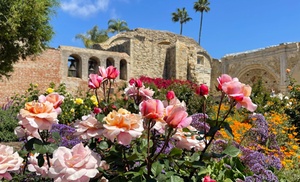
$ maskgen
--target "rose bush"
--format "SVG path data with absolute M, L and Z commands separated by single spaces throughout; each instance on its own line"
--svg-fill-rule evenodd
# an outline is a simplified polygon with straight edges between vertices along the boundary
M 266 147 L 270 151 L 276 149 L 276 144 L 272 134 L 268 133 L 268 125 L 262 115 L 253 113 L 258 106 L 251 101 L 251 87 L 228 75 L 224 74 L 219 77 L 217 89 L 220 94 L 219 100 L 216 105 L 210 105 L 208 85 L 202 84 L 193 87 L 189 97 L 201 98 L 201 106 L 194 109 L 202 112 L 189 114 L 190 110 L 188 106 L 192 102 L 184 99 L 188 95 L 175 94 L 174 90 L 161 91 L 165 93 L 164 98 L 158 97 L 153 89 L 144 85 L 142 79 L 131 79 L 123 92 L 123 98 L 112 98 L 112 88 L 119 73 L 117 69 L 111 66 L 107 68 L 99 67 L 99 74 L 90 74 L 88 86 L 92 90 L 83 98 L 74 99 L 64 92 L 52 89 L 52 93 L 44 94 L 26 103 L 24 108 L 20 109 L 19 118 L 19 126 L 15 131 L 24 142 L 24 150 L 22 154 L 25 160 L 19 167 L 0 171 L 7 176 L 11 173 L 15 180 L 20 179 L 15 171 L 20 170 L 24 176 L 20 178 L 26 179 L 30 174 L 35 173 L 35 181 L 43 180 L 66 181 L 185 181 L 249 181 L 253 179 L 260 180 L 279 181 L 274 172 L 281 169 L 279 154 L 265 152 Z M 245 134 L 245 138 L 237 140 L 238 133 L 234 129 L 230 116 L 239 111 L 243 111 L 245 115 L 253 120 L 253 127 Z M 214 112 L 205 112 L 214 107 L 218 109 Z M 69 113 L 74 113 L 73 117 L 67 117 Z M 64 119 L 63 123 L 58 119 Z M 272 147 L 266 146 L 272 143 Z

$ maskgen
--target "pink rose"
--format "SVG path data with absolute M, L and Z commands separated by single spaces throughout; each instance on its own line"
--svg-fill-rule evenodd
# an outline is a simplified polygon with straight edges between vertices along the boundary
M 232 80 L 231 76 L 230 76 L 226 74 L 222 74 L 218 79 L 217 77 L 218 84 L 219 82 L 218 86 L 218 90 L 222 90 L 222 86 L 224 82 L 225 83 L 228 82 Z
M 77 120 L 74 124 L 75 129 L 76 127 L 76 132 L 75 134 L 80 136 L 83 139 L 98 138 L 102 136 L 103 132 L 103 125 L 93 116 L 95 115 L 88 115 L 86 116 L 82 116 L 82 120 Z
M 148 99 L 150 100 L 146 100 L 140 103 L 139 108 L 141 113 L 144 118 L 151 119 L 159 119 L 163 117 L 164 113 L 164 107 L 163 103 L 159 100 L 155 99 Z
M 48 177 L 48 169 L 49 169 L 46 157 L 46 155 L 44 155 L 44 163 L 42 167 L 39 167 L 37 157 L 40 154 L 36 153 L 34 155 L 30 155 L 28 159 L 29 164 L 28 165 L 28 170 L 31 172 L 35 172 L 37 176 L 38 175 L 39 175 L 43 177 Z
M 207 96 L 209 92 L 209 89 L 207 85 L 205 84 L 200 84 L 200 85 L 198 88 L 197 86 L 196 93 L 197 94 L 201 96 Z
M 114 110 L 114 111 L 110 112 L 103 120 L 105 123 L 103 125 L 105 129 L 103 135 L 109 139 L 109 140 L 114 141 L 115 138 L 119 144 L 125 145 L 129 145 L 131 141 L 132 140 L 141 136 L 144 129 L 142 120 L 141 116 L 137 114 L 133 114 L 126 110 L 121 108 L 118 112 Z
M 190 117 L 188 117 L 188 113 L 186 112 L 186 108 L 183 106 L 179 104 L 175 105 L 170 105 L 166 107 L 165 112 L 166 110 L 164 118 L 165 121 L 170 127 L 175 128 L 183 128 L 189 126 L 192 120 L 192 118 Z
M 225 94 L 227 94 L 230 99 L 234 99 L 237 103 L 237 108 L 243 107 L 252 112 L 256 111 L 257 105 L 253 103 L 252 102 L 250 98 L 252 88 L 248 85 L 242 84 L 244 83 L 239 82 L 237 78 L 233 78 L 231 81 L 227 82 L 222 85 L 222 89 Z
M 64 98 L 64 96 L 60 95 L 57 93 L 51 93 L 46 96 L 42 95 L 40 95 L 38 99 L 40 103 L 46 102 L 47 101 L 53 104 L 53 106 L 57 113 L 59 114 L 61 113 L 61 109 L 60 107 L 63 102 Z
M 107 78 L 110 79 L 116 79 L 118 77 L 119 73 L 119 72 L 116 67 L 112 66 L 110 66 L 106 68 Z
M 22 159 L 16 151 L 14 154 L 13 147 L 8 146 L 0 144 L 0 180 L 3 178 L 7 180 L 11 180 L 12 178 L 12 177 L 9 172 L 15 172 L 19 170 L 22 164 L 23 160 L 23 157 Z
M 196 151 L 201 151 L 205 148 L 205 144 L 204 140 L 198 140 L 197 137 L 201 137 L 197 134 L 193 134 L 198 130 L 191 126 L 186 127 L 192 132 L 183 132 L 183 130 L 181 129 L 177 129 L 176 133 L 171 137 L 176 140 L 176 147 L 182 149 L 192 150 L 193 149 Z
M 53 104 L 47 101 L 43 102 L 45 103 L 39 103 L 34 101 L 32 102 L 27 102 L 25 105 L 25 109 L 21 109 L 19 115 L 18 113 L 19 125 L 20 125 L 24 128 L 30 133 L 32 134 L 37 132 L 37 130 L 50 130 L 53 124 L 57 124 L 58 123 L 57 116 L 57 112 L 53 109 Z M 40 138 L 37 136 L 32 136 L 35 137 Z
M 95 107 L 94 106 L 93 112 L 94 114 L 98 114 L 102 112 L 101 108 Z
M 100 156 L 94 152 L 90 150 L 88 146 L 84 147 L 82 143 L 76 145 L 71 149 L 64 147 L 60 147 L 54 151 L 53 156 L 51 160 L 52 165 L 49 169 L 48 176 L 54 179 L 55 182 L 62 181 L 74 182 L 77 181 L 89 181 L 89 179 L 95 177 L 99 172 L 97 168 L 99 167 L 101 160 Z
M 174 91 L 168 91 L 166 95 L 166 99 L 169 101 L 175 98 L 175 94 Z
M 103 78 L 104 77 L 102 77 L 97 74 L 90 74 L 89 76 L 89 80 L 88 84 L 89 88 L 96 89 L 98 89 L 101 85 Z
M 103 79 L 107 78 L 107 73 L 105 68 L 104 67 L 100 67 L 99 65 L 99 74 Z
M 202 180 L 202 182 L 216 182 L 216 180 L 211 179 L 210 176 L 205 176 Z

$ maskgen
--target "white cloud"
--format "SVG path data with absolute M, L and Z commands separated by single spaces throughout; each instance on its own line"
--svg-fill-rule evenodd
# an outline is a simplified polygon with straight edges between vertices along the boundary
M 106 11 L 108 7 L 110 0 L 64 0 L 62 1 L 61 2 L 61 6 L 62 10 L 67 12 L 74 16 L 78 16 L 87 17 L 96 13 L 100 11 Z

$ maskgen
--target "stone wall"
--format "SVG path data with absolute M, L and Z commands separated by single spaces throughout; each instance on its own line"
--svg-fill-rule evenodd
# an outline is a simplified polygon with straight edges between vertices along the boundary
M 258 80 L 258 79 L 262 79 L 264 85 L 271 91 L 272 89 L 276 92 L 286 93 L 287 82 L 286 69 L 291 69 L 291 73 L 294 78 L 300 83 L 300 76 L 299 72 L 300 56 L 299 43 L 286 43 L 281 45 L 272 46 L 261 49 L 240 53 L 228 55 L 224 56 L 221 60 L 222 61 L 221 66 L 222 73 L 227 73 L 234 77 L 238 77 L 242 82 L 252 84 Z
M 180 79 L 184 80 L 188 79 L 198 83 L 203 83 L 203 79 L 210 86 L 211 59 L 208 53 L 200 46 L 193 39 L 165 31 L 159 31 L 139 28 L 132 31 L 121 33 L 111 38 L 104 43 L 94 45 L 93 48 L 101 50 L 120 50 L 119 47 L 125 47 L 122 50 L 126 51 L 130 55 L 131 61 L 130 69 L 131 67 L 130 76 L 133 77 L 138 77 L 142 75 L 152 77 L 161 77 L 167 79 Z M 197 65 L 197 57 L 202 56 L 205 60 L 205 64 L 201 65 L 202 66 Z
M 261 78 L 269 90 L 273 89 L 277 92 L 285 92 L 287 84 L 286 68 L 290 69 L 293 78 L 300 84 L 300 43 L 287 43 L 256 50 L 241 53 L 226 55 L 220 60 L 214 59 L 193 39 L 169 32 L 144 29 L 136 29 L 131 31 L 118 34 L 104 43 L 94 45 L 93 49 L 89 49 L 66 46 L 61 46 L 57 49 L 49 48 L 39 55 L 33 61 L 29 58 L 14 65 L 14 72 L 9 80 L 4 79 L 0 84 L 0 104 L 6 103 L 6 99 L 16 94 L 23 94 L 28 87 L 30 83 L 38 84 L 40 90 L 46 90 L 50 82 L 54 82 L 57 86 L 61 83 L 65 83 L 69 92 L 74 93 L 79 91 L 88 89 L 87 84 L 91 59 L 95 62 L 94 69 L 97 73 L 98 66 L 107 67 L 110 63 L 119 69 L 121 73 L 117 81 L 127 81 L 131 78 L 136 78 L 142 75 L 157 78 L 190 80 L 197 83 L 207 83 L 213 92 L 217 83 L 217 77 L 224 73 L 226 73 L 234 77 L 238 77 L 240 81 L 250 85 Z M 69 77 L 70 57 L 76 61 L 76 77 Z

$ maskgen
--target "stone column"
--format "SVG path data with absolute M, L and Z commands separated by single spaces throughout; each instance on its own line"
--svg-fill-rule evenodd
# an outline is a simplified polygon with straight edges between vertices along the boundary
M 286 93 L 287 84 L 286 79 L 287 79 L 286 76 L 286 72 L 287 56 L 285 50 L 284 52 L 280 54 L 280 82 L 279 89 L 281 93 Z

